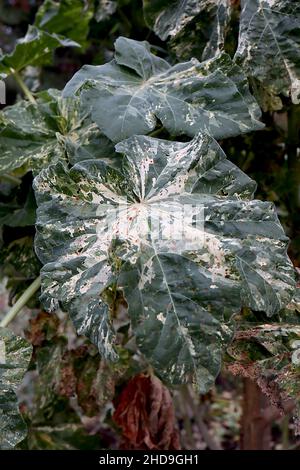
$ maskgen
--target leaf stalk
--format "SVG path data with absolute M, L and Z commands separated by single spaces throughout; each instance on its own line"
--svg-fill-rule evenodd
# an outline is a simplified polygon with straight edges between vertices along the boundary
M 39 277 L 35 279 L 33 283 L 27 288 L 18 300 L 9 311 L 5 316 L 0 323 L 0 327 L 7 327 L 7 326 L 16 316 L 26 304 L 31 297 L 35 294 L 40 287 L 41 283 L 41 278 L 39 275 Z
M 17 71 L 13 70 L 12 69 L 12 74 L 14 77 L 17 83 L 23 92 L 25 96 L 32 104 L 36 104 L 36 101 L 33 95 L 23 80 L 21 76 Z

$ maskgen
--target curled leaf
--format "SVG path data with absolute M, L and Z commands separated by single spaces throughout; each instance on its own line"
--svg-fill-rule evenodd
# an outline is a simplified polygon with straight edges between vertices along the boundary
M 123 436 L 122 447 L 126 449 L 167 450 L 179 450 L 180 448 L 178 431 L 176 427 L 175 415 L 174 411 L 172 398 L 169 391 L 156 376 L 140 374 L 131 379 L 122 391 L 116 402 L 117 406 L 113 416 L 115 423 L 121 427 Z

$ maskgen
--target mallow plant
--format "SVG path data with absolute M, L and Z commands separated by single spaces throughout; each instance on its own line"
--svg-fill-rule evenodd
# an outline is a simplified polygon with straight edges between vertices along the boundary
M 37 14 L 35 23 L 11 54 L 0 57 L 0 73 L 14 76 L 25 96 L 14 105 L 5 107 L 0 113 L 0 171 L 3 178 L 16 192 L 30 173 L 34 178 L 22 203 L 15 200 L 0 205 L 0 222 L 5 227 L 26 227 L 35 225 L 34 248 L 32 234 L 20 243 L 30 271 L 24 290 L 0 324 L 0 448 L 12 448 L 26 437 L 26 426 L 19 412 L 16 392 L 30 362 L 31 344 L 10 332 L 8 325 L 39 289 L 42 308 L 49 312 L 64 311 L 69 315 L 78 334 L 89 339 L 113 371 L 126 352 L 138 372 L 150 371 L 172 390 L 182 384 L 191 384 L 202 394 L 212 388 L 223 364 L 234 372 L 249 376 L 267 385 L 272 370 L 274 401 L 299 398 L 299 305 L 294 267 L 287 254 L 288 239 L 280 223 L 273 203 L 255 199 L 256 183 L 227 158 L 221 146 L 225 139 L 263 129 L 261 109 L 273 111 L 288 100 L 296 106 L 300 98 L 300 6 L 289 0 L 242 0 L 238 44 L 234 55 L 224 51 L 234 2 L 218 0 L 200 2 L 144 1 L 145 20 L 170 51 L 162 57 L 148 42 L 122 37 L 116 39 L 111 61 L 100 65 L 83 65 L 61 91 L 50 89 L 32 93 L 22 78 L 22 70 L 29 65 L 39 66 L 50 59 L 51 50 L 63 46 L 84 46 L 92 13 L 84 7 L 80 23 L 76 20 L 84 2 L 54 2 L 46 0 Z M 74 12 L 73 31 L 63 30 L 61 16 Z M 10 256 L 20 248 L 19 243 L 10 246 Z

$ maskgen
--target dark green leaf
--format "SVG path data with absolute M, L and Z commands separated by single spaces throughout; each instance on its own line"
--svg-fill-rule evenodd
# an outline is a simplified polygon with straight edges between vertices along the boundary
M 93 2 L 90 0 L 62 0 L 58 1 L 52 0 L 46 0 L 39 9 L 36 16 L 34 25 L 38 28 L 48 32 L 58 34 L 75 41 L 82 46 L 86 46 L 86 40 L 89 30 L 89 23 L 93 15 Z
M 223 138 L 264 127 L 259 121 L 260 111 L 254 99 L 249 92 L 247 81 L 240 70 L 226 54 L 220 55 L 214 59 L 201 63 L 194 59 L 189 62 L 181 63 L 172 67 L 165 61 L 152 54 L 148 43 L 136 41 L 120 37 L 115 44 L 115 60 L 102 66 L 85 66 L 75 74 L 64 90 L 65 97 L 81 92 L 81 97 L 86 107 L 92 111 L 92 118 L 107 137 L 116 142 L 135 134 L 146 134 L 155 128 L 158 118 L 172 135 L 184 134 L 193 136 L 199 131 L 205 131 L 216 138 Z

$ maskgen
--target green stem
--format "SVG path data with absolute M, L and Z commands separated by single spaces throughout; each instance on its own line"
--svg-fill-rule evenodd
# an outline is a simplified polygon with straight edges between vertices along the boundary
M 12 74 L 14 77 L 17 83 L 23 92 L 26 97 L 32 104 L 36 104 L 36 101 L 34 97 L 29 89 L 24 82 L 22 78 L 18 72 L 12 69 Z
M 5 316 L 0 323 L 0 327 L 6 327 L 16 316 L 20 311 L 26 304 L 28 301 L 36 292 L 40 287 L 41 283 L 41 277 L 39 276 L 26 290 Z

